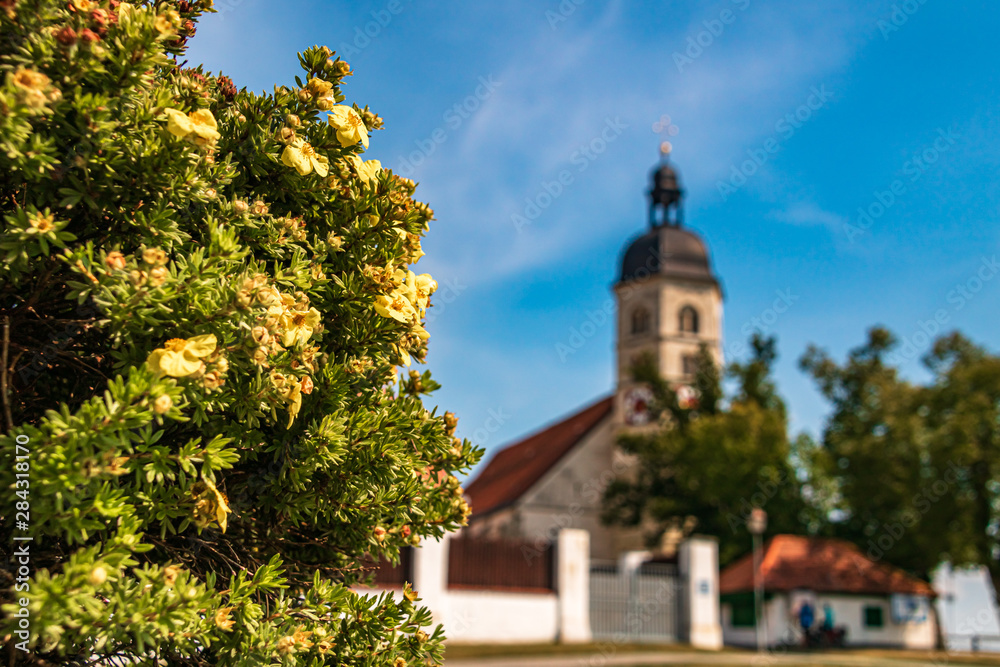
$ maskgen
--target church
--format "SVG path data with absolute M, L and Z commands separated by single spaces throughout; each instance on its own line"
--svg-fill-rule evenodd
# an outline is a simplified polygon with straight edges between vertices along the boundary
M 682 399 L 694 396 L 689 384 L 695 373 L 699 348 L 704 343 L 722 365 L 723 289 L 712 268 L 706 243 L 683 223 L 683 193 L 677 171 L 669 160 L 669 144 L 662 146 L 660 165 L 653 171 L 649 199 L 648 229 L 625 246 L 614 291 L 616 303 L 616 391 L 495 453 L 478 475 L 465 488 L 472 510 L 466 535 L 488 539 L 519 539 L 544 544 L 562 528 L 584 529 L 590 533 L 590 556 L 595 561 L 615 561 L 622 553 L 645 548 L 641 529 L 604 526 L 600 520 L 604 488 L 616 476 L 627 475 L 634 462 L 615 445 L 622 429 L 641 428 L 649 423 L 648 404 L 651 396 L 646 388 L 631 381 L 629 369 L 640 355 L 653 354 L 662 376 L 672 384 Z

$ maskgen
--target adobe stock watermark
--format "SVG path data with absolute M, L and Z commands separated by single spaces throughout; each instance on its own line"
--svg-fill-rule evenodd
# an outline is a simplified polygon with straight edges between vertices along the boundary
M 405 177 L 411 176 L 429 157 L 435 153 L 439 146 L 447 141 L 450 132 L 458 130 L 494 93 L 503 83 L 495 80 L 492 74 L 478 77 L 479 84 L 472 93 L 446 110 L 442 117 L 444 125 L 436 128 L 424 139 L 419 139 L 415 141 L 416 150 L 412 151 L 405 157 L 401 156 L 396 159 L 399 165 L 397 173 Z
M 911 156 L 903 165 L 901 171 L 904 178 L 895 178 L 885 190 L 876 190 L 873 194 L 873 201 L 866 206 L 859 207 L 855 224 L 845 223 L 843 230 L 852 244 L 861 236 L 909 191 L 909 185 L 918 182 L 944 154 L 953 148 L 961 136 L 953 130 L 937 129 L 938 136 L 932 143 L 921 151 Z
M 734 534 L 740 529 L 746 527 L 749 518 L 754 509 L 763 507 L 776 496 L 779 490 L 791 478 L 783 471 L 779 471 L 777 479 L 759 479 L 757 483 L 757 490 L 748 498 L 741 498 L 738 516 L 732 512 L 727 513 L 726 520 L 731 530 Z
M 489 442 L 491 438 L 512 416 L 505 413 L 503 407 L 487 410 L 488 417 L 483 421 L 481 426 L 477 427 L 471 434 L 470 440 L 479 446 L 484 446 Z
M 824 84 L 810 88 L 810 93 L 801 105 L 777 120 L 774 125 L 774 134 L 762 143 L 760 147 L 747 150 L 748 158 L 738 165 L 732 164 L 729 179 L 717 181 L 716 186 L 724 202 L 747 183 L 749 178 L 758 172 L 760 168 L 782 149 L 783 143 L 791 139 L 817 112 L 823 108 L 833 95 Z
M 213 7 L 219 16 L 219 19 L 225 21 L 226 15 L 234 10 L 244 3 L 245 0 L 220 0 L 217 2 L 213 3 Z
M 455 278 L 446 278 L 439 284 L 438 288 L 434 293 L 431 303 L 431 307 L 427 310 L 425 318 L 425 325 L 432 323 L 446 311 L 448 306 L 456 301 L 468 287 Z
M 683 73 L 685 68 L 703 55 L 706 50 L 712 46 L 725 31 L 727 26 L 732 25 L 737 20 L 738 14 L 729 8 L 722 9 L 716 18 L 707 19 L 702 22 L 703 30 L 688 36 L 686 47 L 683 52 L 673 51 L 672 58 L 679 73 Z M 751 0 L 730 0 L 740 13 L 744 11 L 751 5 Z
M 578 7 L 586 2 L 586 0 L 561 0 L 558 5 L 556 11 L 546 10 L 545 17 L 551 29 L 554 30 L 562 23 L 568 20 L 571 15 L 576 11 Z
M 600 308 L 585 311 L 584 321 L 577 326 L 571 327 L 566 342 L 560 341 L 555 344 L 555 351 L 561 363 L 565 363 L 567 359 L 585 346 L 588 341 L 594 337 L 603 326 L 614 320 L 616 309 L 616 298 L 610 297 L 604 300 Z M 657 246 L 650 250 L 645 262 L 633 272 L 634 280 L 617 290 L 617 302 L 624 306 L 635 296 L 642 281 L 656 273 L 660 264 L 669 257 L 669 253 L 662 253 Z
M 911 16 L 917 13 L 922 6 L 926 4 L 927 0 L 903 0 L 905 1 L 893 5 L 890 14 L 887 18 L 881 18 L 875 23 L 882 35 L 884 40 L 888 41 L 891 35 L 899 30 L 907 23 Z
M 893 548 L 903 536 L 907 530 L 916 526 L 932 507 L 936 503 L 947 493 L 960 478 L 962 473 L 953 462 L 949 462 L 947 469 L 941 477 L 923 488 L 911 499 L 910 507 L 901 514 L 898 520 L 891 523 L 884 522 L 878 535 L 868 540 L 866 554 L 870 561 L 877 563 Z M 859 560 L 856 565 L 860 571 L 862 566 Z
M 390 0 L 383 8 L 369 12 L 373 20 L 367 22 L 362 26 L 355 26 L 354 37 L 351 42 L 341 42 L 338 48 L 338 54 L 344 57 L 351 58 L 357 55 L 367 48 L 376 39 L 381 35 L 382 31 L 390 25 L 396 16 L 403 12 L 406 8 L 402 0 Z M 407 4 L 412 0 L 406 0 Z
M 606 119 L 601 131 L 589 141 L 581 145 L 570 155 L 569 163 L 577 168 L 575 173 L 569 169 L 562 169 L 552 181 L 543 180 L 540 184 L 536 195 L 525 198 L 525 205 L 521 211 L 511 214 L 511 222 L 519 234 L 526 227 L 532 224 L 575 181 L 576 175 L 585 172 L 593 162 L 606 152 L 608 148 L 629 126 L 616 117 Z
M 985 285 L 993 279 L 1000 270 L 1000 265 L 995 254 L 990 257 L 982 257 L 979 267 L 968 279 L 955 285 L 946 295 L 947 302 L 952 305 L 952 310 L 938 309 L 930 319 L 917 321 L 916 331 L 901 337 L 900 348 L 886 355 L 887 362 L 896 365 L 915 359 L 932 344 L 935 336 L 941 333 L 950 320 L 952 312 L 957 312 L 962 309 L 984 289 Z
M 600 508 L 600 502 L 608 484 L 627 470 L 629 466 L 624 459 L 615 458 L 610 468 L 605 469 L 600 475 L 592 477 L 580 486 L 579 490 L 574 490 L 573 500 L 565 511 L 552 515 L 547 528 L 536 530 L 531 544 L 522 545 L 521 549 L 522 555 L 529 565 L 554 545 L 560 530 L 573 527 L 577 518 L 581 517 L 587 509 Z
M 783 290 L 775 290 L 776 297 L 771 306 L 763 310 L 757 315 L 744 322 L 740 329 L 740 333 L 744 338 L 748 338 L 756 331 L 765 334 L 769 333 L 783 314 L 785 314 L 801 297 L 793 293 L 790 287 Z M 739 357 L 747 351 L 745 343 L 740 341 L 725 347 L 726 357 Z

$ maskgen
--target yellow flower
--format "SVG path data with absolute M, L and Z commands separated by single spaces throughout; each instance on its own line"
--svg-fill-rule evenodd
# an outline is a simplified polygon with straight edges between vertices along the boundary
M 400 289 L 396 289 L 390 295 L 379 295 L 376 300 L 375 305 L 375 311 L 382 316 L 392 318 L 402 322 L 407 322 L 415 319 L 417 314 L 413 306 Z
M 376 182 L 378 175 L 382 168 L 381 163 L 377 160 L 362 161 L 359 157 L 353 155 L 348 157 L 352 162 L 360 178 L 372 185 Z
M 369 138 L 366 126 L 361 118 L 353 108 L 345 105 L 339 105 L 332 108 L 328 121 L 329 125 L 336 129 L 338 141 L 344 146 L 354 146 L 360 141 L 366 150 L 369 146 Z
M 431 275 L 425 273 L 415 277 L 416 298 L 415 303 L 420 309 L 425 310 L 429 303 L 429 296 L 437 290 L 438 286 L 437 282 L 433 279 Z
M 194 515 L 194 521 L 199 527 L 203 528 L 209 525 L 213 519 L 218 522 L 223 534 L 227 528 L 228 515 L 231 511 L 226 498 L 215 486 L 211 481 L 204 479 L 191 487 L 196 500 Z
M 189 141 L 199 146 L 209 146 L 214 144 L 221 136 L 217 130 L 218 126 L 210 110 L 206 109 L 200 109 L 186 115 L 177 109 L 168 108 L 163 111 L 167 117 L 167 129 L 171 134 Z
M 180 568 L 176 566 L 167 566 L 163 571 L 164 583 L 168 586 L 173 586 L 180 572 Z
M 396 345 L 395 348 L 400 358 L 402 365 L 409 367 L 411 364 L 411 357 L 407 350 L 400 345 Z
M 297 645 L 299 645 L 305 649 L 310 648 L 314 644 L 307 639 L 313 634 L 311 631 L 303 631 L 300 626 L 292 636 Z
M 316 78 L 311 78 L 308 80 L 307 87 L 311 93 L 316 96 L 325 96 L 332 89 L 333 85 L 332 83 Z
M 318 643 L 317 647 L 320 653 L 325 653 L 333 648 L 333 644 L 330 642 L 325 640 Z
M 230 606 L 228 607 L 223 607 L 217 610 L 214 619 L 216 626 L 223 630 L 230 631 L 234 626 L 236 622 L 229 617 L 230 613 L 235 607 Z
M 394 661 L 393 663 L 393 667 L 407 667 L 407 663 L 405 659 L 401 657 L 397 657 Z
M 47 214 L 40 212 L 30 215 L 29 223 L 32 228 L 40 233 L 46 233 L 53 230 L 55 227 L 55 219 L 53 214 Z
M 302 403 L 302 394 L 300 384 L 292 382 L 282 397 L 289 403 L 288 407 L 289 417 L 288 427 L 290 427 L 300 411 Z
M 161 35 L 172 34 L 180 21 L 180 14 L 175 10 L 168 10 L 162 14 L 158 15 L 154 22 L 154 26 Z
M 277 649 L 279 653 L 286 654 L 294 652 L 295 640 L 293 636 L 284 636 L 277 641 Z
M 187 339 L 171 339 L 166 342 L 163 348 L 158 348 L 151 353 L 147 361 L 147 365 L 150 370 L 173 377 L 184 377 L 197 373 L 202 367 L 202 359 L 210 355 L 216 350 L 217 340 L 214 334 L 206 334 Z
M 17 87 L 23 90 L 34 91 L 42 91 L 49 85 L 50 81 L 49 77 L 32 69 L 22 68 L 15 71 L 12 77 L 12 83 Z
M 320 323 L 321 315 L 314 307 L 307 311 L 299 310 L 290 310 L 286 312 L 282 323 L 285 329 L 281 343 L 286 347 L 291 347 L 301 343 L 305 343 L 311 336 L 316 328 Z
M 318 154 L 312 146 L 301 139 L 297 139 L 286 147 L 281 156 L 282 162 L 287 166 L 295 168 L 300 175 L 307 175 L 314 170 L 319 176 L 324 177 L 329 173 L 329 162 L 326 157 Z

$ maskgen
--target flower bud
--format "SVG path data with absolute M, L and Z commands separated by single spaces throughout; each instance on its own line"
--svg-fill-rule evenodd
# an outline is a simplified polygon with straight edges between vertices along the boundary
M 233 207 L 236 213 L 242 214 L 246 213 L 249 209 L 249 205 L 245 202 L 241 200 L 237 200 L 233 203 Z
M 104 567 L 98 565 L 92 569 L 88 577 L 88 583 L 94 586 L 99 586 L 107 580 L 107 573 Z
M 308 376 L 304 376 L 300 381 L 300 390 L 302 394 L 309 394 L 313 391 L 314 385 L 312 379 Z
M 157 266 L 150 271 L 149 275 L 150 283 L 154 286 L 160 286 L 166 281 L 169 276 L 169 272 L 166 267 L 161 266 Z
M 373 533 L 377 541 L 381 542 L 384 541 L 387 530 L 380 526 L 374 529 Z
M 161 415 L 167 413 L 173 405 L 172 398 L 168 395 L 164 394 L 157 398 L 154 403 L 154 412 Z
M 105 257 L 105 265 L 112 270 L 120 270 L 125 268 L 126 264 L 126 260 L 123 254 L 118 251 L 112 251 Z
M 252 328 L 251 334 L 255 342 L 259 344 L 265 344 L 270 340 L 270 336 L 266 328 L 262 326 L 257 326 Z
M 309 90 L 305 89 L 301 89 L 297 92 L 297 96 L 300 102 L 306 103 L 311 100 L 312 96 Z
M 68 26 L 67 26 L 55 33 L 56 40 L 61 44 L 65 46 L 69 46 L 76 43 L 77 39 L 77 32 Z
M 155 265 L 161 265 L 166 263 L 166 253 L 162 250 L 158 248 L 148 248 L 143 251 L 143 261 L 148 264 Z
M 293 128 L 298 127 L 301 123 L 299 116 L 292 114 L 287 114 L 285 118 L 285 122 L 288 126 Z

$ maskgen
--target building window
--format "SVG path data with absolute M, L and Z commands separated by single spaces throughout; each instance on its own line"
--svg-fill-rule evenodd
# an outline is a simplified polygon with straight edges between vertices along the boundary
M 631 331 L 633 335 L 645 333 L 649 331 L 651 322 L 651 319 L 649 311 L 640 307 L 632 312 L 631 321 Z
M 753 599 L 748 599 L 734 600 L 731 606 L 732 607 L 731 624 L 734 627 L 755 627 L 755 607 Z
M 864 620 L 864 627 L 869 628 L 882 628 L 884 625 L 883 610 L 881 606 L 865 606 L 863 610 Z
M 696 375 L 698 368 L 698 357 L 694 355 L 682 355 L 682 374 L 686 377 L 690 378 Z
M 696 334 L 699 330 L 699 318 L 698 313 L 693 307 L 688 305 L 683 307 L 679 312 L 679 329 L 681 333 L 689 333 Z

